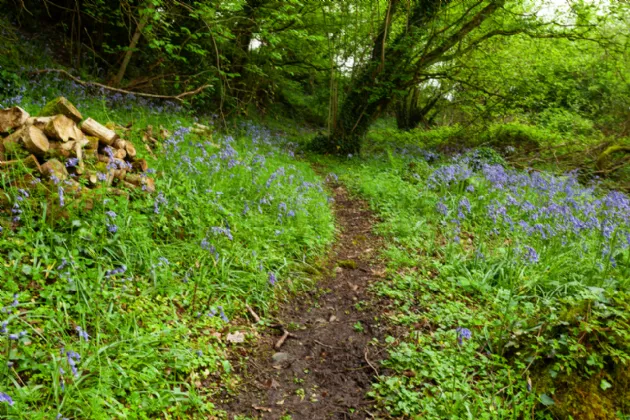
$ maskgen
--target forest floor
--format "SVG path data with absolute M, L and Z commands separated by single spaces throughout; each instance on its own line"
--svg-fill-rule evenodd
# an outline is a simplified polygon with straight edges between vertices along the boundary
M 276 319 L 293 334 L 280 346 L 276 345 L 283 331 L 272 327 L 261 333 L 259 343 L 239 373 L 246 381 L 241 393 L 225 408 L 230 419 L 239 416 L 272 419 L 360 419 L 373 417 L 370 412 L 370 402 L 366 395 L 384 356 L 382 348 L 386 327 L 382 322 L 382 310 L 377 297 L 370 292 L 370 285 L 384 275 L 385 267 L 377 257 L 382 246 L 382 239 L 371 232 L 376 219 L 366 202 L 350 196 L 345 187 L 337 184 L 330 186 L 335 200 L 334 208 L 338 229 L 338 238 L 327 265 L 327 273 L 313 290 L 298 296 L 280 307 Z

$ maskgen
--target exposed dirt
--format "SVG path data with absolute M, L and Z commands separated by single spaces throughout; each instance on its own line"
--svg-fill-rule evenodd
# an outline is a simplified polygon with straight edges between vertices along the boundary
M 291 419 L 358 419 L 371 418 L 370 401 L 366 395 L 379 367 L 379 361 L 383 356 L 382 352 L 369 342 L 375 337 L 383 344 L 385 326 L 380 324 L 378 299 L 369 292 L 369 285 L 384 274 L 384 266 L 376 258 L 382 245 L 382 240 L 371 232 L 375 219 L 365 202 L 350 197 L 343 186 L 334 186 L 334 209 L 340 232 L 328 266 L 329 274 L 319 282 L 315 290 L 300 296 L 281 308 L 276 318 L 293 333 L 278 350 L 274 348 L 282 334 L 282 329 L 272 328 L 261 332 L 261 340 L 250 361 L 240 373 L 247 383 L 241 393 L 225 408 L 230 419 L 240 415 L 268 419 L 279 419 L 286 415 Z

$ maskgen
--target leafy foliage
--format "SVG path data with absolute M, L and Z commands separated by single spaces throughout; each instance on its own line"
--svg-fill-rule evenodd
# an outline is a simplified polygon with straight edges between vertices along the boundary
M 580 416 L 586 406 L 596 410 L 595 418 L 615 418 L 616 413 L 627 413 L 627 365 L 630 354 L 630 325 L 628 318 L 629 223 L 628 196 L 580 186 L 571 175 L 558 177 L 505 169 L 496 152 L 480 150 L 450 159 L 427 152 L 415 154 L 390 154 L 387 159 L 370 159 L 361 165 L 333 163 L 336 173 L 369 201 L 384 219 L 378 229 L 389 238 L 389 247 L 384 253 L 389 262 L 388 279 L 375 285 L 375 290 L 393 302 L 386 310 L 391 321 L 406 331 L 404 338 L 389 338 L 388 373 L 380 377 L 371 394 L 380 405 L 394 415 L 429 418 L 470 418 L 527 417 L 546 418 Z M 579 386 L 582 400 L 579 404 L 570 394 Z
M 188 130 L 194 120 L 180 109 L 157 110 L 130 98 L 91 96 L 77 87 L 75 99 L 84 113 L 102 121 L 133 122 L 132 140 L 139 144 L 147 124 L 164 125 L 173 132 L 163 141 L 163 149 L 157 161 L 146 155 L 156 177 L 157 193 L 131 192 L 131 199 L 104 193 L 105 189 L 76 195 L 69 187 L 11 172 L 2 171 L 0 209 L 1 300 L 2 349 L 2 390 L 11 397 L 15 405 L 0 404 L 1 415 L 34 419 L 50 418 L 51 409 L 67 417 L 103 419 L 116 417 L 143 418 L 178 416 L 203 419 L 216 412 L 213 396 L 236 385 L 223 336 L 248 303 L 266 312 L 288 292 L 304 287 L 300 266 L 313 262 L 331 240 L 333 227 L 326 195 L 317 177 L 307 165 L 294 159 L 284 138 L 252 123 L 244 124 L 233 136 L 219 135 L 202 139 Z M 28 109 L 38 108 L 27 94 L 19 103 Z M 53 94 L 58 85 L 49 82 L 44 90 Z

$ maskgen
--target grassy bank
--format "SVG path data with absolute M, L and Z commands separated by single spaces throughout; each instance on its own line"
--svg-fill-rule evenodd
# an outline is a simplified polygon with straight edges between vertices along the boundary
M 189 128 L 197 120 L 176 104 L 152 103 L 138 98 L 99 94 L 54 78 L 48 78 L 1 100 L 2 106 L 19 105 L 35 113 L 45 100 L 63 93 L 88 117 L 132 127 L 124 135 L 135 143 L 140 155 L 149 161 L 151 176 L 156 178 L 156 192 L 131 191 L 129 197 L 104 193 L 104 187 L 77 193 L 67 186 L 24 175 L 25 168 L 2 173 L 0 188 L 3 203 L 0 219 L 1 290 L 2 354 L 1 391 L 13 404 L 0 404 L 1 418 L 43 419 L 56 417 L 101 419 L 194 418 L 205 418 L 215 412 L 213 401 L 238 383 L 226 358 L 226 335 L 247 304 L 264 312 L 289 292 L 304 286 L 302 268 L 315 260 L 331 241 L 334 229 L 326 195 L 309 165 L 295 158 L 283 137 L 252 124 L 245 124 L 230 135 L 192 134 Z M 155 159 L 144 149 L 142 139 L 149 124 L 156 134 L 164 128 L 162 146 L 155 149 Z M 211 117 L 202 121 L 211 125 Z

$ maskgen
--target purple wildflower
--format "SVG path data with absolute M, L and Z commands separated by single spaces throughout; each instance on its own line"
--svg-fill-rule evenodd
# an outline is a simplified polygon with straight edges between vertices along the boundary
M 535 249 L 531 247 L 527 246 L 525 246 L 525 252 L 523 256 L 526 261 L 532 264 L 536 264 L 539 260 L 539 256 Z
M 470 330 L 466 328 L 458 327 L 456 330 L 457 334 L 458 344 L 462 345 L 464 340 L 467 340 L 471 339 L 472 334 Z
M 8 404 L 10 405 L 8 406 L 12 406 L 14 405 L 14 401 L 13 400 L 9 395 L 3 392 L 0 392 L 0 402 L 4 402 Z
M 65 205 L 64 190 L 62 186 L 60 186 L 58 187 L 59 203 L 60 207 L 62 207 Z
M 229 322 L 229 320 L 224 312 L 224 310 L 222 306 L 218 306 L 220 316 L 225 323 Z
M 268 280 L 272 287 L 273 286 L 274 286 L 277 280 L 275 273 L 271 272 L 269 272 L 269 278 Z
M 86 342 L 89 341 L 89 336 L 87 332 L 83 330 L 80 326 L 78 326 L 75 328 L 80 338 L 85 340 Z

